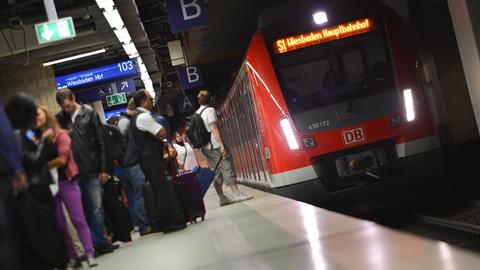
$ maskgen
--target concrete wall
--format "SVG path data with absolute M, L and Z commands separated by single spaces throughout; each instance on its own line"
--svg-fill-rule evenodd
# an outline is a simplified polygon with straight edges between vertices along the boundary
M 477 126 L 480 127 L 480 52 L 479 48 L 480 34 L 479 18 L 480 14 L 480 5 L 478 0 L 449 0 L 448 2 L 459 49 L 468 86 L 469 92 L 476 118 Z
M 34 97 L 38 105 L 43 105 L 49 107 L 53 112 L 57 112 L 60 109 L 55 100 L 56 86 L 53 69 L 50 67 L 44 67 L 40 64 L 34 64 L 32 63 L 27 66 L 19 65 L 11 65 L 0 68 L 0 98 L 4 101 L 10 95 L 20 92 L 28 93 Z
M 437 123 L 440 134 L 442 140 L 448 144 L 458 144 L 474 140 L 478 138 L 478 130 L 467 83 L 453 26 L 447 0 L 408 0 L 409 8 L 412 19 L 411 29 L 415 32 L 415 42 L 421 53 L 422 66 L 428 67 L 425 73 L 430 73 L 428 77 L 432 77 L 430 82 L 433 87 L 434 95 L 440 98 L 433 99 L 434 103 L 430 104 L 441 117 L 436 117 L 441 120 Z

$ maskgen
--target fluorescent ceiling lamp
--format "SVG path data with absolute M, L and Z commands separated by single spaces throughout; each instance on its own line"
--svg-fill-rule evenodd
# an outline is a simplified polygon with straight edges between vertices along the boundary
M 328 22 L 328 20 L 327 15 L 325 11 L 320 11 L 313 14 L 313 16 L 314 20 L 317 25 L 323 24 L 327 22 Z
M 147 70 L 145 65 L 144 64 L 140 64 L 142 65 L 139 65 L 139 68 L 141 75 L 148 75 L 148 70 Z
M 122 18 L 121 18 L 119 13 L 118 10 L 114 9 L 109 11 L 103 12 L 104 16 L 106 19 L 111 28 L 116 29 L 120 29 L 124 27 L 124 24 Z
M 122 46 L 124 49 L 127 55 L 131 56 L 133 55 L 137 55 L 138 58 L 138 52 L 133 42 L 132 42 L 128 44 L 123 44 Z
M 77 55 L 64 58 L 48 62 L 43 63 L 42 65 L 45 66 L 55 65 L 56 64 L 70 61 L 86 57 L 99 54 L 101 53 L 105 53 L 106 51 L 105 49 L 101 49 L 99 50 L 93 51 Z
M 415 120 L 414 102 L 413 99 L 412 90 L 410 89 L 406 89 L 402 92 L 404 93 L 404 98 L 406 113 L 406 117 L 408 122 Z
M 115 6 L 113 0 L 96 0 L 96 2 L 99 7 L 100 8 L 106 10 L 106 11 L 113 10 L 114 6 Z
M 118 39 L 122 44 L 127 44 L 131 42 L 132 41 L 128 31 L 125 26 L 123 28 L 118 30 L 114 30 L 114 32 Z
M 148 79 L 144 79 L 142 80 L 145 85 L 149 84 L 147 85 L 153 85 L 153 83 L 151 79 L 152 78 L 146 78 Z
M 153 89 L 153 88 L 152 86 L 152 90 L 148 90 L 146 89 L 149 93 L 153 100 L 154 99 L 155 101 L 155 97 L 156 95 Z
M 129 55 L 128 55 L 130 59 L 133 59 L 139 57 L 139 53 L 137 51 L 136 53 Z

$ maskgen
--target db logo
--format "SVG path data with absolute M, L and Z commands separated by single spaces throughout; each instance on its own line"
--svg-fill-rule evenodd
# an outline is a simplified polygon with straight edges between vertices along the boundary
M 366 141 L 366 137 L 363 128 L 354 128 L 356 129 L 347 130 L 342 132 L 342 136 L 344 144 L 347 145 L 356 143 L 364 141 Z

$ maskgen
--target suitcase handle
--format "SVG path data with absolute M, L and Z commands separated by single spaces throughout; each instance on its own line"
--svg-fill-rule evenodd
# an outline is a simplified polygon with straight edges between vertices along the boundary
M 213 172 L 216 172 L 217 168 L 219 167 L 220 163 L 223 158 L 223 155 L 221 155 L 219 160 L 216 164 L 215 168 L 214 168 Z

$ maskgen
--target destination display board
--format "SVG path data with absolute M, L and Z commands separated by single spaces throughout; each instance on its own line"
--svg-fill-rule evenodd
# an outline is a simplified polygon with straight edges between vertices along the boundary
M 367 18 L 358 20 L 330 27 L 324 28 L 319 30 L 292 36 L 276 39 L 273 45 L 275 54 L 280 54 L 312 46 L 331 41 L 349 37 L 372 31 L 375 29 L 374 20 Z
M 90 84 L 109 81 L 113 81 L 121 79 L 121 78 L 134 77 L 138 76 L 139 70 L 137 63 L 133 60 L 126 60 L 124 61 L 96 68 L 78 72 L 56 77 L 56 83 L 57 89 L 70 88 L 77 88 L 85 86 Z

